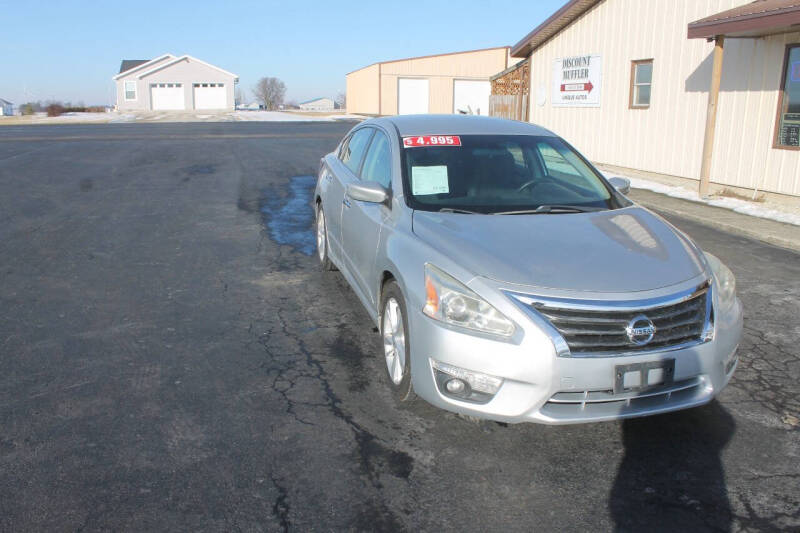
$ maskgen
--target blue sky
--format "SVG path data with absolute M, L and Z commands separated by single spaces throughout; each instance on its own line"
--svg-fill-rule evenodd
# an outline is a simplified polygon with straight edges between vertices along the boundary
M 364 1 L 316 2 L 137 0 L 129 1 L 76 1 L 0 0 L 3 21 L 0 38 L 0 96 L 17 104 L 27 100 L 53 99 L 91 104 L 114 104 L 112 76 L 118 72 L 120 59 L 148 59 L 167 53 L 188 54 L 240 75 L 240 86 L 248 91 L 261 76 L 276 76 L 287 84 L 287 99 L 303 100 L 319 96 L 334 96 L 345 89 L 345 73 L 374 62 L 407 57 L 514 44 L 562 5 L 566 0 L 532 0 L 524 2 L 506 0 L 418 1 Z

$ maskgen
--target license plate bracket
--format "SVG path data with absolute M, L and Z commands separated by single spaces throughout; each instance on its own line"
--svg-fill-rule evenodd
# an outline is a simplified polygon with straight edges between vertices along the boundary
M 666 360 L 627 364 L 628 365 L 616 365 L 614 372 L 614 386 L 613 393 L 617 394 L 625 392 L 637 392 L 671 384 L 674 382 L 675 359 L 666 359 Z M 637 385 L 626 384 L 626 376 L 637 382 Z M 639 380 L 634 380 L 638 372 Z

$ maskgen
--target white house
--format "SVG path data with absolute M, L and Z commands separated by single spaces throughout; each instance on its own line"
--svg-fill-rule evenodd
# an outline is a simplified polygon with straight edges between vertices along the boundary
M 171 110 L 234 110 L 234 86 L 238 81 L 237 75 L 188 55 L 177 56 L 166 54 L 151 60 L 123 60 L 118 74 L 113 77 L 117 87 L 117 109 L 122 111 Z
M 14 111 L 14 107 L 12 103 L 0 98 L 0 116 L 9 116 L 13 115 Z
M 322 98 L 317 98 L 300 103 L 298 107 L 304 111 L 333 111 L 335 108 L 334 101 L 330 98 L 324 97 L 320 97 Z

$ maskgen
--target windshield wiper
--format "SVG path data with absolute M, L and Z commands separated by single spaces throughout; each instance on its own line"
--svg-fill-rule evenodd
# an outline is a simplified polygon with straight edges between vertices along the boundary
M 481 215 L 486 213 L 481 213 L 464 209 L 456 208 L 450 208 L 447 207 L 439 209 L 439 212 L 457 213 L 462 214 L 479 214 Z
M 530 210 L 523 210 L 500 212 L 491 213 L 497 215 L 517 215 L 538 214 L 561 213 L 580 213 L 598 211 L 603 208 L 591 207 L 585 207 L 566 205 L 548 205 L 546 204 Z

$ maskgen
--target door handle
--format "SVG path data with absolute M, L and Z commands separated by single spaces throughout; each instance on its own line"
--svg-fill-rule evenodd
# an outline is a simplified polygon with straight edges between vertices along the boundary
M 344 206 L 348 208 L 351 207 L 351 204 L 349 200 L 345 197 L 343 200 L 343 202 Z

